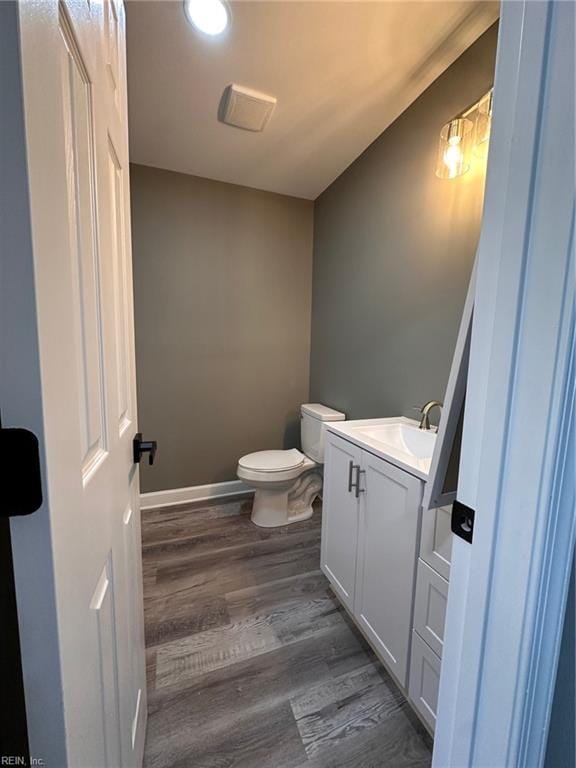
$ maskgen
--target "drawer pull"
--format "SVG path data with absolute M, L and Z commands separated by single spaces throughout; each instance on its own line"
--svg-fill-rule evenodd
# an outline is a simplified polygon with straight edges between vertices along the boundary
M 355 465 L 352 460 L 349 463 L 348 488 L 348 492 L 350 492 L 354 489 L 355 498 L 359 498 L 360 493 L 363 493 L 365 489 L 360 489 L 360 476 L 366 472 L 360 468 L 360 465 Z M 354 470 L 356 470 L 356 475 L 355 482 L 353 479 Z

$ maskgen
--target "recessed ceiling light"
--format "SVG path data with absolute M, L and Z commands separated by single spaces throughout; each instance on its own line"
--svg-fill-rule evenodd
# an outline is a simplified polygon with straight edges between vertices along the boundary
M 192 24 L 203 33 L 210 35 L 217 35 L 222 33 L 228 25 L 229 21 L 229 16 L 227 8 L 225 4 L 222 0 L 185 0 L 184 5 L 187 17 Z

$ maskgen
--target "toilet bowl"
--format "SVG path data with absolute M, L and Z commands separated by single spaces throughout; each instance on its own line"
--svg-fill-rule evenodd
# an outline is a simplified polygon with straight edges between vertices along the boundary
M 239 459 L 237 474 L 240 479 L 255 489 L 252 520 L 255 524 L 264 527 L 275 527 L 308 519 L 313 513 L 312 504 L 322 486 L 322 476 L 320 466 L 296 449 L 291 450 L 263 451 L 250 454 Z
M 344 414 L 320 404 L 306 404 L 301 406 L 301 440 L 304 453 L 296 449 L 259 451 L 242 457 L 238 462 L 237 475 L 246 485 L 255 489 L 251 521 L 260 527 L 275 527 L 305 520 L 313 515 L 313 502 L 322 489 L 322 470 L 325 422 L 345 420 Z

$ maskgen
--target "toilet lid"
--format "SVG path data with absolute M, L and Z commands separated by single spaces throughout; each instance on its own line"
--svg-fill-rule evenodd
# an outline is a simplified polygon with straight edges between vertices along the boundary
M 301 465 L 304 461 L 305 457 L 298 449 L 291 449 L 289 450 L 271 450 L 252 453 L 242 457 L 239 461 L 239 465 L 246 469 L 264 472 L 273 472 L 292 469 Z

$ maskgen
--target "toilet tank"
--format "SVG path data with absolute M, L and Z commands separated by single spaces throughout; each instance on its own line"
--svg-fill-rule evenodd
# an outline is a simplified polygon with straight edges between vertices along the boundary
M 301 443 L 302 451 L 310 458 L 318 463 L 323 463 L 324 459 L 324 432 L 326 423 L 336 421 L 344 421 L 346 417 L 344 413 L 335 410 L 327 406 L 315 403 L 301 405 Z

